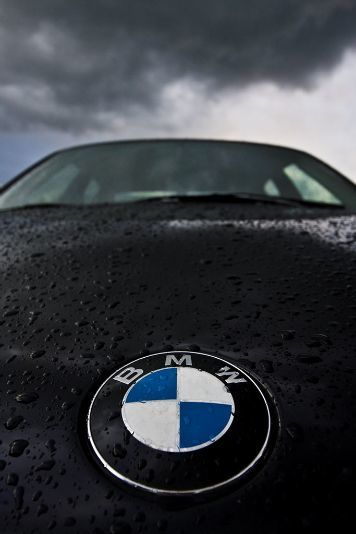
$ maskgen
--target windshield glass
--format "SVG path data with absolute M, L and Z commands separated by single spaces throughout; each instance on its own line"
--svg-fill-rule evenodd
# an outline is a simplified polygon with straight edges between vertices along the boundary
M 356 206 L 356 187 L 330 168 L 311 156 L 294 150 L 270 146 L 235 142 L 171 140 L 167 141 L 142 141 L 122 142 L 83 146 L 57 153 L 33 168 L 7 187 L 0 196 L 0 208 L 6 208 L 39 204 L 68 204 L 83 205 L 127 202 L 167 196 L 223 194 L 243 194 L 285 198 L 336 205 Z

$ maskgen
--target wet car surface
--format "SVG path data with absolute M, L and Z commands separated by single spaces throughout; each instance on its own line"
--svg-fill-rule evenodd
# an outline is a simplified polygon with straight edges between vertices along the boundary
M 261 204 L 209 203 L 197 200 L 189 203 L 169 202 L 88 207 L 44 207 L 0 212 L 1 293 L 0 342 L 1 371 L 0 520 L 1 532 L 86 532 L 105 533 L 156 532 L 297 532 L 344 524 L 351 515 L 350 501 L 355 463 L 354 448 L 356 313 L 355 287 L 356 247 L 356 216 L 338 209 Z M 101 470 L 88 446 L 85 429 L 86 414 L 92 394 L 115 369 L 140 356 L 174 350 L 209 352 L 231 360 L 256 377 L 270 394 L 276 415 L 276 431 L 266 460 L 244 480 L 206 499 L 168 500 L 151 497 L 121 485 Z M 125 454 L 125 440 L 121 435 L 113 446 L 113 454 Z M 137 470 L 149 473 L 152 467 L 136 458 Z

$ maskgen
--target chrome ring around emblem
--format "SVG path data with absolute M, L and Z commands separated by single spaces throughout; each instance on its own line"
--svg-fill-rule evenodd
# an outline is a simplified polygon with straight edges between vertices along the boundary
M 118 369 L 103 382 L 91 401 L 87 418 L 87 431 L 90 444 L 95 456 L 106 471 L 118 479 L 138 488 L 161 495 L 180 495 L 199 494 L 219 488 L 239 479 L 253 468 L 265 454 L 271 436 L 271 414 L 267 400 L 261 388 L 249 374 L 234 364 L 218 356 L 188 351 L 173 351 L 149 355 L 138 359 Z

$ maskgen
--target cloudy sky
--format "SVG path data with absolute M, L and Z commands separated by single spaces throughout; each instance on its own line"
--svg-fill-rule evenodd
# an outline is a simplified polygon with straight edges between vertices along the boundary
M 57 148 L 87 141 L 141 137 L 200 137 L 263 141 L 302 148 L 326 160 L 356 181 L 356 0 L 176 0 L 0 0 L 0 182 L 7 179 L 38 158 Z

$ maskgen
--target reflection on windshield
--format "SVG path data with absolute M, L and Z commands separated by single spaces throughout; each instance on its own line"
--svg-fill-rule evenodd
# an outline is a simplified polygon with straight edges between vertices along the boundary
M 85 205 L 107 203 L 129 202 L 154 197 L 219 194 L 227 195 L 242 194 L 284 198 L 336 205 L 344 204 L 356 206 L 356 188 L 336 172 L 312 157 L 300 152 L 276 147 L 246 143 L 198 141 L 136 141 L 86 146 L 64 151 L 51 157 L 31 170 L 5 190 L 0 197 L 0 207 L 5 208 L 35 204 L 68 204 Z

